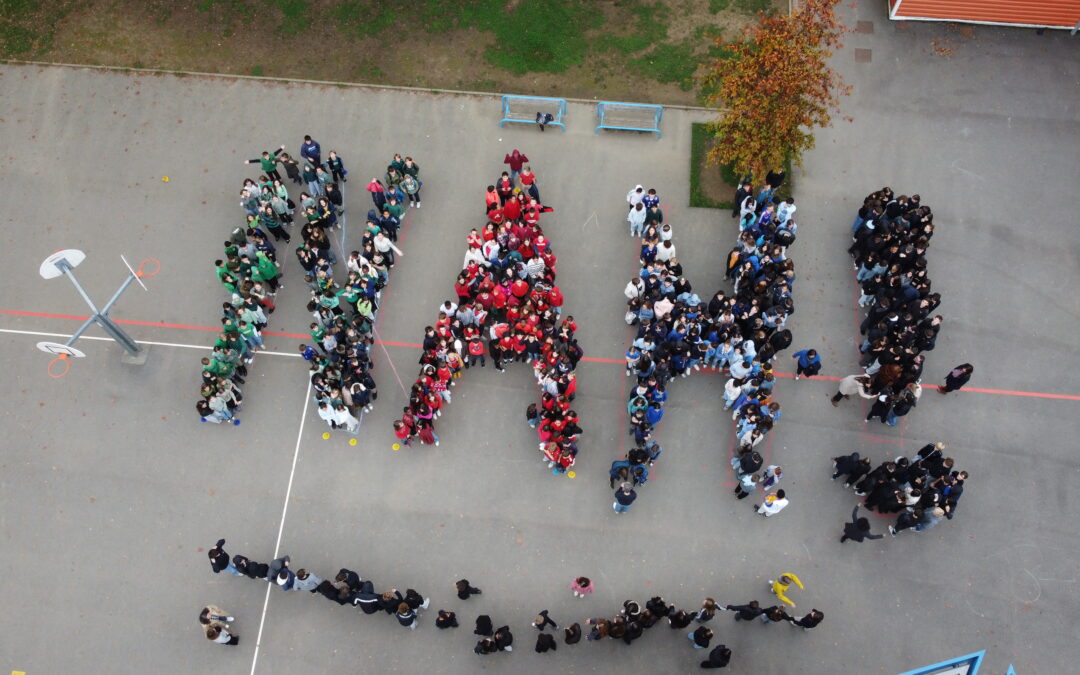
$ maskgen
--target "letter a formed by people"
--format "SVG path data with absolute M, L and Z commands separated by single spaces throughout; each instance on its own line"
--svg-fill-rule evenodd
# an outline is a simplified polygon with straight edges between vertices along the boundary
M 406 445 L 416 436 L 424 444 L 439 445 L 434 425 L 452 399 L 452 390 L 467 369 L 490 365 L 501 374 L 512 362 L 530 365 L 540 389 L 540 400 L 527 408 L 525 421 L 536 431 L 540 458 L 556 474 L 569 474 L 578 453 L 577 440 L 582 431 L 576 412 L 570 407 L 577 391 L 576 366 L 584 354 L 575 339 L 577 325 L 573 317 L 563 313 L 564 296 L 556 283 L 557 258 L 541 226 L 541 218 L 554 210 L 540 203 L 533 172 L 526 166 L 519 186 L 507 171 L 486 189 L 483 226 L 468 231 L 463 266 L 454 283 L 455 298 L 446 300 L 439 308 L 434 323 L 425 328 L 420 369 L 401 418 L 394 423 L 396 437 Z

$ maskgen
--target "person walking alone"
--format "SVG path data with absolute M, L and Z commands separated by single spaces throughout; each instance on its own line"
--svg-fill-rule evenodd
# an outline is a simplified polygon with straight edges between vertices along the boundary
M 966 363 L 955 367 L 947 374 L 944 385 L 938 389 L 939 394 L 945 395 L 950 392 L 959 390 L 968 382 L 973 372 L 973 365 Z

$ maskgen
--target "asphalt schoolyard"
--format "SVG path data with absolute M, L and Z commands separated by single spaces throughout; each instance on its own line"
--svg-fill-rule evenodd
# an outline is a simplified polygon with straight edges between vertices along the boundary
M 717 640 L 733 648 L 732 672 L 890 673 L 986 647 L 988 672 L 1064 672 L 1077 655 L 1077 503 L 1073 495 L 1076 388 L 1069 368 L 1079 307 L 1066 289 L 1079 282 L 1069 196 L 1079 173 L 1075 84 L 1079 70 L 1067 37 L 979 27 L 972 38 L 935 24 L 894 26 L 873 6 L 849 17 L 875 26 L 849 37 L 848 47 L 873 51 L 869 62 L 842 51 L 836 65 L 856 87 L 843 112 L 853 118 L 824 131 L 795 179 L 798 215 L 795 347 L 818 346 L 830 377 L 855 372 L 854 286 L 846 250 L 851 214 L 865 193 L 889 183 L 898 192 L 919 192 L 937 215 L 929 265 L 947 323 L 925 369 L 928 385 L 958 362 L 975 363 L 974 390 L 943 399 L 930 390 L 901 426 L 864 429 L 858 404 L 828 405 L 834 381 L 782 379 L 776 390 L 785 414 L 765 449 L 783 467 L 792 507 L 766 522 L 730 495 L 730 429 L 718 412 L 722 377 L 700 374 L 674 383 L 659 437 L 666 451 L 630 514 L 613 514 L 606 466 L 624 450 L 623 286 L 636 269 L 636 245 L 625 233 L 623 196 L 636 182 L 659 189 L 688 277 L 707 294 L 722 286 L 722 259 L 735 236 L 727 213 L 686 208 L 690 125 L 707 114 L 665 110 L 664 136 L 592 132 L 592 105 L 571 104 L 567 131 L 497 127 L 498 99 L 394 90 L 16 65 L 1 65 L 0 176 L 8 204 L 0 303 L 0 343 L 5 359 L 2 525 L 8 569 L 1 586 L 10 611 L 0 621 L 0 650 L 13 670 L 36 672 L 222 671 L 585 672 L 689 670 L 705 655 L 660 626 L 632 646 L 583 644 L 534 655 L 531 617 L 545 607 L 561 625 L 616 612 L 624 599 L 658 595 L 688 608 L 709 594 L 723 602 L 769 601 L 765 581 L 784 571 L 799 574 L 798 613 L 817 607 L 827 619 L 812 632 L 714 619 Z M 384 297 L 376 359 L 380 398 L 351 447 L 345 434 L 322 440 L 323 424 L 306 403 L 306 370 L 295 349 L 306 332 L 305 293 L 289 255 L 267 346 L 250 371 L 240 428 L 199 425 L 193 414 L 199 360 L 223 298 L 210 266 L 240 214 L 235 193 L 252 170 L 240 162 L 283 142 L 294 155 L 305 132 L 342 154 L 350 168 L 346 249 L 358 243 L 365 182 L 396 152 L 413 155 L 422 167 L 424 208 L 409 214 L 399 262 Z M 525 369 L 469 371 L 439 424 L 440 447 L 393 451 L 390 424 L 417 367 L 415 344 L 451 287 L 485 188 L 501 171 L 503 154 L 516 147 L 529 156 L 545 201 L 557 209 L 543 221 L 560 261 L 559 278 L 586 353 L 577 408 L 586 431 L 574 479 L 554 476 L 540 463 L 522 413 L 536 389 Z M 856 498 L 829 480 L 829 456 L 855 449 L 882 460 L 941 439 L 972 478 L 958 517 L 927 533 L 840 547 L 837 538 Z M 278 552 L 325 577 L 347 566 L 382 587 L 415 587 L 433 600 L 417 631 L 312 597 L 209 571 L 205 549 L 221 536 L 228 551 L 268 562 Z M 155 343 L 143 367 L 124 366 L 113 343 L 85 340 L 68 376 L 53 381 L 33 343 L 74 331 L 87 308 L 64 280 L 41 281 L 36 267 L 49 252 L 70 246 L 88 253 L 76 275 L 100 303 L 126 274 L 118 255 L 163 263 L 148 292 L 132 287 L 112 313 L 136 339 Z M 515 652 L 482 659 L 472 654 L 471 622 L 481 613 L 515 629 Z M 207 602 L 235 615 L 241 646 L 228 650 L 206 643 L 194 618 Z M 463 628 L 438 632 L 432 624 L 434 608 L 456 609 Z M 566 586 L 579 573 L 596 579 L 595 595 L 576 601 Z M 485 592 L 466 603 L 454 597 L 452 583 L 465 576 Z

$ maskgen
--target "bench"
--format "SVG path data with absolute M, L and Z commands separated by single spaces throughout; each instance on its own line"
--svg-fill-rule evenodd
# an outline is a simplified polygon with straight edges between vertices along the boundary
M 500 128 L 508 122 L 530 124 L 536 124 L 536 117 L 538 112 L 551 115 L 553 119 L 545 124 L 561 127 L 564 132 L 566 131 L 564 120 L 567 112 L 567 103 L 565 99 L 559 98 L 510 95 L 503 95 L 501 104 L 502 110 L 502 118 L 499 123 Z
M 596 135 L 602 129 L 640 131 L 654 133 L 661 137 L 660 123 L 662 118 L 663 107 L 659 105 L 621 102 L 602 101 L 597 104 L 596 116 L 599 121 L 595 131 Z

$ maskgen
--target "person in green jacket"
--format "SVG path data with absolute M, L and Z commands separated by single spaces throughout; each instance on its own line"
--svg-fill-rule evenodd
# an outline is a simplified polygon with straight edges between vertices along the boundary
M 244 162 L 246 164 L 260 163 L 262 170 L 270 180 L 282 180 L 277 170 L 277 165 L 280 160 L 279 155 L 285 148 L 284 143 L 274 152 L 263 151 L 260 158 L 250 159 Z
M 256 251 L 256 264 L 251 277 L 253 280 L 265 283 L 269 286 L 271 293 L 276 293 L 280 285 L 278 280 L 279 272 L 276 265 L 267 255 L 263 250 Z
M 384 211 L 388 211 L 392 216 L 400 220 L 402 218 L 404 211 L 404 207 L 397 202 L 396 198 L 391 197 L 384 207 Z

